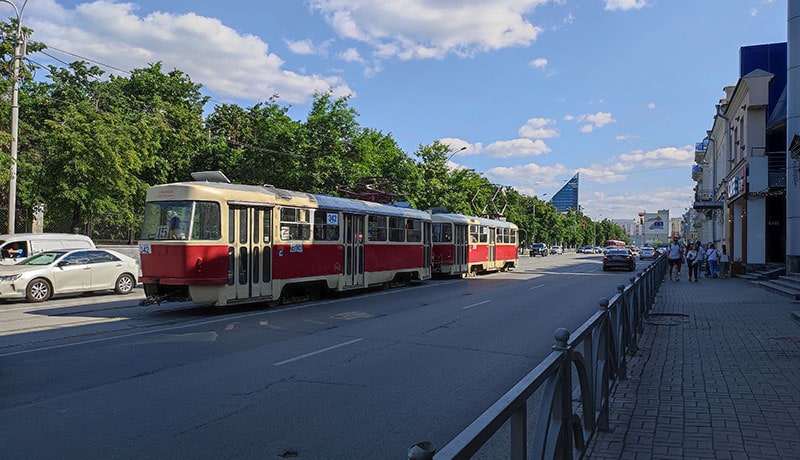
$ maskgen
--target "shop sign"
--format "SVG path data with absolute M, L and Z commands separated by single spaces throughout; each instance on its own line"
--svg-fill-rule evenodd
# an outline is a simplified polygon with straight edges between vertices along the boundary
M 737 198 L 741 195 L 746 192 L 745 168 L 742 168 L 734 174 L 729 180 L 727 186 L 727 198 L 729 201 Z

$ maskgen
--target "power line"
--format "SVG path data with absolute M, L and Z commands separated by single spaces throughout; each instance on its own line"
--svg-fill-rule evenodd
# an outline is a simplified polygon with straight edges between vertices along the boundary
M 46 45 L 48 49 L 50 49 L 72 56 L 84 61 L 85 61 L 115 70 L 130 75 L 131 73 L 130 71 L 126 70 L 98 61 L 64 50 L 54 47 Z M 42 53 L 60 62 L 64 63 L 64 62 L 43 51 L 39 51 Z

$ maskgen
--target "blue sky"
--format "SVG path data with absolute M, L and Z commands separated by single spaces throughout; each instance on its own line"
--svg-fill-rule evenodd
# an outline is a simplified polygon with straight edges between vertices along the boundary
M 27 0 L 22 24 L 35 30 L 33 39 L 49 45 L 48 54 L 68 63 L 82 56 L 112 73 L 162 61 L 166 70 L 178 69 L 188 74 L 216 103 L 235 103 L 247 108 L 276 94 L 295 119 L 304 120 L 313 91 L 333 90 L 338 95 L 349 94 L 361 125 L 390 133 L 410 156 L 419 147 L 440 139 L 456 151 L 450 166 L 472 168 L 497 183 L 546 200 L 577 172 L 581 173 L 580 200 L 586 214 L 595 219 L 634 219 L 638 212 L 669 209 L 671 218 L 682 215 L 693 200 L 691 173 L 695 145 L 711 127 L 716 104 L 724 95 L 722 87 L 737 83 L 740 46 L 786 41 L 787 0 L 227 0 L 113 1 Z M 37 63 L 55 63 L 46 55 L 33 55 Z M 12 0 L 20 8 L 25 0 Z

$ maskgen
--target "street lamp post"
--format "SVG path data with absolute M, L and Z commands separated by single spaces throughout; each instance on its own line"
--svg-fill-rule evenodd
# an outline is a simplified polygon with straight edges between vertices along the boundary
M 15 234 L 15 228 L 17 173 L 19 106 L 18 99 L 19 95 L 20 63 L 24 56 L 24 38 L 22 34 L 22 16 L 28 0 L 23 1 L 22 8 L 18 9 L 14 3 L 9 0 L 0 0 L 0 2 L 11 5 L 16 16 L 17 22 L 17 28 L 15 40 L 13 63 L 12 88 L 11 138 L 10 153 L 11 157 L 8 212 L 8 234 Z
M 467 146 L 463 146 L 463 147 L 457 150 L 452 152 L 447 158 L 445 162 L 446 163 L 454 156 L 458 153 L 462 151 L 467 149 Z M 3 0 L 0 0 L 1 1 Z

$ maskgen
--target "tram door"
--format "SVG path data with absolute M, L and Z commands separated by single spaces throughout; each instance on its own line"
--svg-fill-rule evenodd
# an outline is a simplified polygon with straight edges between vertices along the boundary
M 344 259 L 343 264 L 344 288 L 363 286 L 364 282 L 364 216 L 360 215 L 344 214 Z
M 494 262 L 496 259 L 496 246 L 495 248 L 496 240 L 496 228 L 492 227 L 489 227 L 488 242 L 488 261 L 491 262 L 488 266 L 494 266 Z
M 454 224 L 454 240 L 455 244 L 454 253 L 454 264 L 457 272 L 466 272 L 468 269 L 468 251 L 469 247 L 468 242 L 468 226 L 464 225 Z
M 432 224 L 429 222 L 423 222 L 423 240 L 424 244 L 423 259 L 423 272 L 424 278 L 429 278 L 432 273 Z
M 235 299 L 245 299 L 272 296 L 272 253 L 271 249 L 272 213 L 273 208 L 267 207 L 241 206 L 234 205 L 229 208 L 229 285 L 234 285 Z

